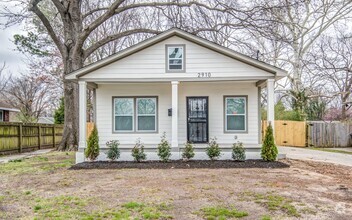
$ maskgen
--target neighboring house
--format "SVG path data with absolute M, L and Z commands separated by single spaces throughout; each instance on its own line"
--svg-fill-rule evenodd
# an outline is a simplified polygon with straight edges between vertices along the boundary
M 9 105 L 5 103 L 0 101 L 0 122 L 14 122 L 18 121 L 16 120 L 18 112 L 20 112 L 20 110 L 12 107 Z
M 40 117 L 39 116 L 38 121 L 37 123 L 44 124 L 54 124 L 55 121 L 53 117 Z
M 261 89 L 267 87 L 268 115 L 268 121 L 274 121 L 274 81 L 286 77 L 286 71 L 267 64 L 178 29 L 171 29 L 100 61 L 87 66 L 66 76 L 67 80 L 77 81 L 79 85 L 80 105 L 80 125 L 79 149 L 76 156 L 76 162 L 84 162 L 84 150 L 86 146 L 86 91 L 87 87 L 94 89 L 94 97 L 95 119 L 99 134 L 101 152 L 106 152 L 106 142 L 110 140 L 119 140 L 122 151 L 121 160 L 132 160 L 130 151 L 138 137 L 144 143 L 148 159 L 157 159 L 156 148 L 161 136 L 164 131 L 172 147 L 172 159 L 179 159 L 185 142 L 189 141 L 195 143 L 196 153 L 196 160 L 205 158 L 204 150 L 209 140 L 215 137 L 223 151 L 222 159 L 231 159 L 231 147 L 234 142 L 241 141 L 246 148 L 247 158 L 259 158 L 261 145 L 260 106 Z M 101 153 L 98 159 L 102 160 L 106 159 L 105 154 Z

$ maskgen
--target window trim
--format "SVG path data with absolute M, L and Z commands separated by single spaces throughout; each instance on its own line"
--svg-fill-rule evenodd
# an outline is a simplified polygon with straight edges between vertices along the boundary
M 184 44 L 166 44 L 165 47 L 165 69 L 166 73 L 185 73 L 186 71 L 186 45 Z M 183 48 L 182 61 L 182 69 L 169 69 L 169 55 L 168 51 L 170 47 L 181 47 Z
M 158 133 L 159 126 L 158 125 L 159 120 L 158 118 L 159 114 L 158 109 L 159 103 L 158 96 L 113 96 L 112 99 L 112 133 L 115 134 L 131 134 L 146 133 L 150 134 L 151 133 Z M 137 108 L 137 99 L 140 98 L 155 98 L 156 102 L 156 107 L 155 118 L 156 116 L 155 123 L 155 130 L 153 131 L 146 131 L 140 130 L 142 131 L 136 130 L 138 129 L 138 125 L 137 112 L 136 114 Z M 116 98 L 129 98 L 133 99 L 133 130 L 129 130 L 123 131 L 119 130 L 115 130 L 115 108 L 114 103 Z
M 1 114 L 2 113 L 0 118 L 0 122 L 4 122 L 4 111 L 2 110 L 0 110 Z
M 223 99 L 223 105 L 224 123 L 224 133 L 233 133 L 231 134 L 240 133 L 248 133 L 248 95 L 225 95 Z M 227 98 L 244 98 L 245 100 L 245 112 L 244 117 L 245 115 L 245 129 L 243 130 L 227 130 L 227 107 L 226 102 Z M 243 115 L 242 113 L 241 115 Z

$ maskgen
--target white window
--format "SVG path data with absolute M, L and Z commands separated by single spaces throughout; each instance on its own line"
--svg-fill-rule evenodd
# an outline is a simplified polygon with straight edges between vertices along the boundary
M 136 99 L 137 105 L 137 131 L 156 131 L 156 98 L 138 98 Z
M 0 122 L 3 122 L 3 110 L 0 110 Z
M 134 129 L 134 99 L 132 98 L 115 98 L 114 101 L 114 129 L 116 131 L 133 131 Z
M 157 97 L 138 97 L 134 98 L 130 97 L 119 97 L 114 99 L 114 115 L 113 124 L 114 132 L 153 132 L 157 131 Z
M 167 45 L 167 71 L 172 72 L 180 72 L 184 71 L 184 46 L 176 45 Z
M 225 97 L 225 131 L 230 132 L 245 132 L 247 128 L 246 129 L 247 119 L 247 111 L 246 113 L 247 105 L 246 107 L 247 103 L 246 97 Z

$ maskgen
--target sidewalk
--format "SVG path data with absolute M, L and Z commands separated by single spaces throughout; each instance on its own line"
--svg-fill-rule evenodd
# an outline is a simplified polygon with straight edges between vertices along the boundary
M 5 156 L 0 156 L 0 164 L 2 163 L 6 163 L 10 161 L 11 160 L 15 160 L 27 158 L 32 157 L 38 155 L 45 154 L 53 150 L 54 149 L 42 149 L 44 150 L 40 150 L 29 152 L 24 153 L 20 154 L 17 154 Z
M 339 153 L 327 152 L 318 150 L 314 150 L 305 148 L 291 147 L 278 147 L 280 153 L 286 154 L 286 157 L 291 159 L 308 160 L 316 161 L 333 163 L 336 164 L 348 166 L 352 166 L 352 155 L 348 154 Z

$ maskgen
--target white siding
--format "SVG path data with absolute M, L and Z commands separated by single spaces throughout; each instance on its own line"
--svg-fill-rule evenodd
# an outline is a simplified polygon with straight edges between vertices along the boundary
M 171 83 L 127 83 L 125 84 L 99 84 L 97 91 L 97 124 L 101 146 L 104 147 L 107 140 L 119 140 L 122 148 L 133 146 L 137 138 L 141 138 L 142 142 L 148 147 L 155 147 L 159 143 L 161 134 L 165 131 L 170 142 L 171 134 L 171 118 L 167 114 L 168 108 L 171 108 Z M 212 137 L 216 136 L 219 143 L 229 147 L 235 141 L 234 136 L 238 135 L 238 140 L 243 142 L 248 145 L 258 145 L 258 97 L 257 88 L 254 82 L 193 82 L 180 82 L 179 89 L 179 144 L 181 145 L 187 141 L 186 106 L 186 96 L 209 96 L 209 136 Z M 119 133 L 117 134 L 112 132 L 112 96 L 158 96 L 158 133 Z M 244 95 L 248 96 L 248 133 L 229 134 L 224 132 L 224 105 L 223 101 L 225 95 Z
M 192 78 L 197 77 L 197 72 L 211 72 L 213 78 L 220 77 L 270 77 L 274 75 L 223 55 L 201 46 L 178 37 L 172 37 L 129 56 L 115 62 L 92 72 L 80 78 L 83 79 L 106 79 L 111 78 L 115 79 L 122 78 L 139 78 L 143 77 L 154 78 L 172 78 L 176 77 L 185 78 Z M 165 66 L 166 59 L 165 52 L 165 44 L 185 44 L 186 46 L 185 52 L 186 62 L 186 73 L 166 73 Z
M 101 146 L 105 146 L 105 143 L 110 140 L 119 140 L 121 144 L 121 147 L 128 145 L 129 146 L 134 145 L 137 138 L 141 138 L 141 141 L 147 145 L 154 144 L 154 145 L 159 142 L 161 134 L 164 132 L 171 136 L 171 117 L 167 116 L 167 109 L 171 107 L 171 84 L 167 83 L 140 84 L 136 84 L 100 84 L 96 92 L 97 98 L 96 102 L 97 116 L 97 126 L 99 134 L 99 141 Z M 113 113 L 112 100 L 114 96 L 158 96 L 158 129 L 159 133 L 113 133 Z
M 254 83 L 227 82 L 199 83 L 195 83 L 184 82 L 179 85 L 179 143 L 185 143 L 187 139 L 187 126 L 186 119 L 187 115 L 186 108 L 186 96 L 208 96 L 209 119 L 209 137 L 212 138 L 216 136 L 218 143 L 228 146 L 238 140 L 248 145 L 258 145 L 258 131 L 259 133 L 258 124 L 258 90 Z M 224 133 L 224 96 L 232 96 L 230 95 L 239 96 L 248 96 L 248 111 L 247 115 L 248 125 L 247 133 Z M 234 139 L 235 135 L 237 136 L 237 140 Z

